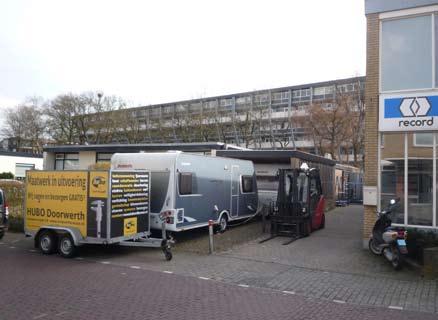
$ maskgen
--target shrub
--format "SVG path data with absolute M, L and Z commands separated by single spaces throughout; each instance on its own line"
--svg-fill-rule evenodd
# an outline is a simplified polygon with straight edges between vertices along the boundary
M 0 173 L 0 179 L 14 179 L 14 175 L 10 172 L 4 172 Z
M 438 233 L 435 231 L 422 229 L 412 228 L 408 230 L 407 245 L 409 256 L 417 260 L 422 263 L 423 261 L 423 249 L 438 246 Z
M 21 216 L 15 215 L 17 216 L 10 216 L 8 227 L 8 230 L 11 231 L 20 232 L 24 232 L 24 220 L 22 216 Z
M 24 193 L 25 187 L 23 182 L 12 180 L 0 180 L 0 187 L 5 193 L 6 197 L 11 213 L 13 212 L 19 214 L 21 214 L 15 211 L 19 208 L 24 209 Z

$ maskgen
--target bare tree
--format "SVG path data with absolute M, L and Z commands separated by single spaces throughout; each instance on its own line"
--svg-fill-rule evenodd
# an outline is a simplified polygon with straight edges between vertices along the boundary
M 333 159 L 339 159 L 339 150 L 341 145 L 347 140 L 351 115 L 351 98 L 347 95 L 341 94 L 337 94 L 335 100 L 331 103 L 315 103 L 310 106 L 308 118 L 306 119 L 310 125 L 313 139 L 316 147 L 322 155 L 329 152 Z
M 125 141 L 130 144 L 137 143 L 143 141 L 144 134 L 143 123 L 139 119 L 136 114 L 136 110 L 123 109 L 123 110 L 116 111 L 112 111 L 117 129 L 116 137 L 117 135 L 117 140 Z
M 76 118 L 78 127 L 83 140 L 96 144 L 112 142 L 115 138 L 116 134 L 121 131 L 126 132 L 127 127 L 132 125 L 126 121 L 134 118 L 129 115 L 127 115 L 128 111 L 124 112 L 119 112 L 117 111 L 126 108 L 126 102 L 120 97 L 112 95 L 108 96 L 104 96 L 100 93 L 85 93 L 79 96 L 80 102 L 80 106 L 78 114 Z M 120 125 L 126 126 L 124 128 L 120 128 Z
M 78 114 L 78 106 L 80 102 L 78 97 L 72 94 L 63 94 L 58 96 L 47 104 L 45 110 L 45 114 L 47 117 L 47 126 L 48 132 L 54 140 L 58 143 L 71 144 L 79 142 L 79 132 L 75 118 Z
M 353 162 L 356 167 L 360 163 L 364 163 L 358 157 L 363 154 L 364 148 L 364 135 L 365 127 L 364 129 L 365 119 L 365 106 L 363 94 L 359 89 L 356 93 L 352 98 L 353 105 L 353 109 L 351 113 L 349 125 L 349 141 L 351 145 L 353 152 Z
M 14 108 L 10 108 L 6 110 L 6 118 L 5 125 L 1 133 L 6 137 L 14 140 L 16 149 L 19 150 L 25 147 L 30 149 L 34 152 L 42 152 L 43 136 L 45 124 L 42 115 L 40 104 L 40 100 L 36 98 L 30 98 L 27 102 Z

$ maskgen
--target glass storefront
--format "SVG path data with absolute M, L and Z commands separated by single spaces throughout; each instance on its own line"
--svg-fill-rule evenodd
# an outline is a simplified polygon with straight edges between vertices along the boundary
M 436 227 L 437 208 L 436 207 L 436 191 L 434 196 L 434 190 L 436 190 L 436 183 L 438 178 L 436 172 L 436 159 L 435 162 L 435 169 L 433 159 L 436 158 L 437 140 L 433 133 L 422 134 L 404 133 L 381 133 L 383 136 L 380 154 L 380 206 L 382 210 L 387 207 L 390 199 L 398 199 L 399 203 L 393 214 L 393 222 L 399 224 L 417 226 Z M 420 144 L 416 143 L 419 141 L 423 142 Z

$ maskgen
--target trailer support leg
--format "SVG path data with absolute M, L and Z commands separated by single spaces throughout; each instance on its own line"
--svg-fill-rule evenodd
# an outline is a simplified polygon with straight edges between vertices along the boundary
M 164 220 L 162 223 L 162 238 L 163 240 L 167 239 L 166 230 L 166 223 Z
M 214 253 L 214 244 L 213 237 L 214 233 L 213 230 L 213 226 L 214 222 L 211 220 L 210 219 L 208 224 L 209 232 L 209 253 L 212 254 Z

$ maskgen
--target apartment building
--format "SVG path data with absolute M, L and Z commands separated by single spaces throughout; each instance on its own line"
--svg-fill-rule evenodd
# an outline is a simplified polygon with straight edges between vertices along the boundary
M 363 100 L 365 77 L 354 77 L 352 78 L 331 81 L 240 93 L 146 106 L 127 109 L 131 114 L 132 118 L 139 123 L 137 130 L 141 128 L 141 139 L 136 139 L 135 143 L 178 143 L 211 142 L 219 141 L 247 148 L 264 149 L 297 149 L 313 153 L 319 153 L 315 148 L 311 129 L 305 121 L 299 121 L 308 116 L 309 105 L 320 104 L 326 108 L 332 107 L 338 95 L 348 95 L 353 97 L 351 108 L 355 109 Z M 352 159 L 352 151 L 346 144 L 340 152 L 346 158 Z M 129 143 L 123 140 L 115 142 L 122 143 Z M 90 136 L 94 133 L 90 131 Z

